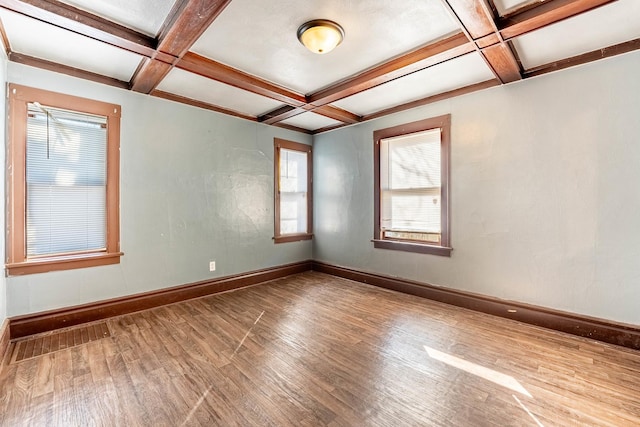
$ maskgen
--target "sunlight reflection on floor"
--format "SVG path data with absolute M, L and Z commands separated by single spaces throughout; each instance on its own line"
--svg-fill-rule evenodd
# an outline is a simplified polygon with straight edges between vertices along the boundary
M 529 397 L 533 396 L 513 377 L 483 366 L 474 363 L 431 348 L 425 345 L 424 347 L 430 357 L 434 359 L 456 368 L 472 374 L 492 382 Z
M 540 427 L 544 427 L 543 425 L 527 407 L 514 395 L 511 396 L 516 400 L 516 401 L 525 411 L 537 424 Z

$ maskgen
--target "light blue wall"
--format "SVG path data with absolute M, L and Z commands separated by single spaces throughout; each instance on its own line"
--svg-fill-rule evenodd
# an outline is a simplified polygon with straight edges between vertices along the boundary
M 640 325 L 640 242 L 640 190 L 640 79 L 640 51 L 522 82 L 478 92 L 314 137 L 314 241 L 273 245 L 273 136 L 311 144 L 311 137 L 226 116 L 9 62 L 7 81 L 121 104 L 123 109 L 121 152 L 121 241 L 125 255 L 120 265 L 8 278 L 0 283 L 0 318 L 4 318 L 6 282 L 6 316 L 14 316 L 167 287 L 311 258 L 339 265 Z M 373 130 L 447 113 L 452 113 L 452 226 L 453 256 L 449 258 L 374 249 L 371 245 L 373 193 L 372 136 Z M 218 271 L 208 272 L 208 260 L 216 260 Z
M 333 264 L 614 320 L 640 325 L 640 115 L 640 51 L 536 78 L 459 97 L 317 136 L 314 141 L 315 259 Z M 373 130 L 448 113 L 452 114 L 452 245 L 454 250 L 451 258 L 376 249 L 372 247 L 373 227 Z
M 312 255 L 312 243 L 308 241 L 274 245 L 273 240 L 273 138 L 277 137 L 308 144 L 312 142 L 311 136 L 235 118 L 14 63 L 8 63 L 9 82 L 120 104 L 122 108 L 121 131 L 121 248 L 125 255 L 118 265 L 13 277 L 7 279 L 8 315 L 12 316 L 69 306 L 126 295 L 310 259 Z M 217 271 L 209 273 L 209 260 L 216 260 Z
M 1 84 L 0 95 L 4 101 L 6 98 L 6 93 L 7 59 L 4 47 L 0 41 L 0 86 Z M 3 273 L 0 279 L 0 328 L 7 317 L 7 298 L 6 279 Z M 4 142 L 6 111 L 6 102 L 0 102 L 0 128 L 3 140 Z M 5 234 L 3 231 L 0 235 L 0 259 L 4 260 L 5 254 Z M 5 174 L 2 172 L 0 179 L 0 200 L 5 200 Z M 2 144 L 2 149 L 0 149 L 0 164 L 5 164 L 5 144 Z M 5 224 L 5 214 L 4 203 L 2 203 L 1 214 L 1 223 Z

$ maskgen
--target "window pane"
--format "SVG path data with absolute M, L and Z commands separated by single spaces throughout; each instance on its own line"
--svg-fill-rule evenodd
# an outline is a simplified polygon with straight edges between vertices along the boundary
M 280 148 L 280 234 L 295 234 L 307 232 L 307 153 L 299 151 Z
M 439 191 L 427 191 L 413 191 L 409 192 L 405 191 L 382 191 L 382 198 L 381 227 L 383 230 L 406 231 L 415 231 L 433 233 L 441 233 L 441 213 L 440 196 Z
M 306 192 L 307 188 L 307 153 L 293 150 L 281 148 L 280 153 L 280 192 Z
M 381 167 L 386 170 L 382 173 L 381 185 L 383 189 L 402 189 L 436 187 L 441 187 L 441 168 L 440 129 L 436 129 L 399 137 L 383 139 L 381 150 Z
M 105 204 L 104 187 L 73 187 L 38 185 L 28 185 L 27 190 L 27 247 L 29 256 L 62 253 L 86 250 L 97 250 L 105 248 Z
M 441 233 L 441 155 L 440 128 L 428 131 L 381 140 L 380 154 L 381 194 L 381 231 L 430 233 L 437 234 Z M 399 238 L 407 234 L 396 233 L 387 235 Z
M 106 165 L 107 143 L 106 118 L 29 104 L 27 125 L 26 172 L 26 186 L 27 256 L 44 255 L 78 251 L 99 250 L 106 248 Z

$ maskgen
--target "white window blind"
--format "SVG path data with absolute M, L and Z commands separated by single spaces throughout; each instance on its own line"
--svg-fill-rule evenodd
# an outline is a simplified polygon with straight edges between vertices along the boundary
M 26 155 L 26 234 L 27 258 L 57 254 L 106 250 L 106 200 L 107 118 L 43 106 L 31 102 L 28 106 Z
M 441 132 L 438 128 L 430 130 L 381 140 L 380 157 L 381 213 L 381 229 L 385 237 L 390 238 L 427 241 L 439 244 L 441 233 Z
M 279 161 L 280 169 L 279 183 L 280 185 L 280 234 L 284 235 L 289 234 L 307 233 L 307 159 L 308 153 L 289 149 L 281 148 Z

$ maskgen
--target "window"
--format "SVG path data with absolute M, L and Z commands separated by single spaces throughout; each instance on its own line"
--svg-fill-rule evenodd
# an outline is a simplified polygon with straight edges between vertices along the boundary
M 374 247 L 447 256 L 451 254 L 449 230 L 449 168 L 450 146 L 450 114 L 381 130 L 374 132 L 375 201 L 374 206 Z
M 119 154 L 120 106 L 52 92 L 11 84 L 9 88 L 9 138 L 7 178 L 8 186 L 7 223 L 8 227 L 6 271 L 11 275 L 36 273 L 118 263 L 121 255 L 119 244 Z
M 311 146 L 275 138 L 274 142 L 275 210 L 275 243 L 280 243 L 311 239 L 312 235 L 312 152 Z

